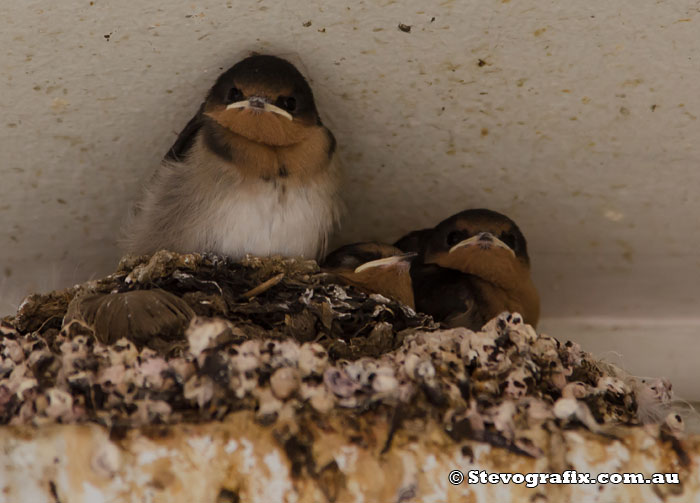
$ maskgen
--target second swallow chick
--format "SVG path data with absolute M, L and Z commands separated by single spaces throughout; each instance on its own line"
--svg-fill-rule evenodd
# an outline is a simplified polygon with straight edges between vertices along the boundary
M 426 243 L 423 257 L 424 265 L 416 267 L 412 272 L 417 308 L 453 326 L 465 326 L 477 331 L 487 321 L 504 311 L 519 312 L 527 323 L 536 327 L 540 308 L 539 296 L 530 274 L 530 264 L 525 238 L 516 224 L 504 215 L 487 209 L 474 209 L 461 212 L 437 224 Z
M 411 262 L 417 253 L 404 253 L 399 249 L 388 244 L 369 242 L 363 242 L 344 246 L 329 254 L 321 265 L 324 270 L 340 278 L 346 283 L 372 293 L 377 293 L 401 302 L 415 309 L 415 304 L 410 272 Z

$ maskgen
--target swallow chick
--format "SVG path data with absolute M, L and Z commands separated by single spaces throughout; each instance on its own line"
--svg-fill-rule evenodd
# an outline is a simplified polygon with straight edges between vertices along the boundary
M 474 209 L 461 212 L 443 221 L 435 227 L 425 245 L 422 265 L 413 268 L 412 275 L 417 310 L 422 311 L 451 326 L 465 326 L 474 330 L 480 329 L 484 323 L 504 311 L 519 312 L 527 323 L 536 327 L 540 308 L 539 296 L 530 275 L 530 264 L 525 238 L 515 222 L 500 213 L 484 209 Z
M 400 302 L 415 309 L 415 304 L 410 272 L 411 261 L 416 257 L 417 253 L 404 253 L 399 249 L 388 244 L 369 242 L 363 242 L 344 246 L 329 254 L 325 259 L 321 266 L 323 270 L 336 276 L 346 283 L 372 293 L 377 293 Z
M 196 114 L 181 133 L 146 186 L 144 195 L 126 228 L 125 245 L 129 252 L 143 254 L 163 249 L 179 252 L 207 252 L 241 258 L 247 254 L 262 256 L 277 255 L 320 258 L 324 255 L 329 235 L 339 220 L 338 173 L 335 152 L 336 142 L 332 133 L 321 121 L 310 86 L 295 66 L 281 58 L 265 55 L 255 55 L 242 60 L 219 77 Z

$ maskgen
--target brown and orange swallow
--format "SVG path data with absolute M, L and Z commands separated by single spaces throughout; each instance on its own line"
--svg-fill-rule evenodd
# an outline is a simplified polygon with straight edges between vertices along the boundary
M 401 302 L 415 309 L 413 290 L 411 282 L 410 267 L 411 260 L 416 257 L 417 253 L 404 253 L 399 249 L 387 244 L 368 242 L 364 242 L 344 246 L 329 254 L 321 265 L 324 270 L 340 278 L 346 283 L 372 293 L 377 293 Z
M 178 252 L 210 252 L 240 258 L 249 253 L 262 256 L 275 254 L 319 258 L 324 255 L 328 238 L 338 219 L 340 211 L 334 136 L 322 123 L 316 107 L 311 89 L 303 75 L 288 61 L 273 56 L 257 55 L 242 60 L 220 76 L 197 113 L 181 133 L 146 186 L 144 196 L 127 228 L 124 241 L 129 252 L 149 253 L 163 248 Z
M 530 265 L 525 238 L 515 223 L 502 214 L 487 209 L 474 209 L 461 212 L 445 220 L 436 226 L 425 243 L 421 263 L 415 263 L 411 271 L 417 310 L 430 314 L 437 320 L 451 326 L 463 326 L 475 330 L 480 329 L 484 323 L 504 311 L 519 312 L 527 323 L 536 326 L 539 318 L 539 296 L 530 275 Z

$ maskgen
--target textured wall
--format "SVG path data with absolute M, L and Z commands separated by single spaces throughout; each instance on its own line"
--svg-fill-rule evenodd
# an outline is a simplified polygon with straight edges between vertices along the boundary
M 348 216 L 338 241 L 395 238 L 410 229 L 431 224 L 462 208 L 487 206 L 507 213 L 519 222 L 529 240 L 545 317 L 590 316 L 695 317 L 700 279 L 697 197 L 700 116 L 698 10 L 694 2 L 476 0 L 427 2 L 215 1 L 87 1 L 38 2 L 5 0 L 0 31 L 1 180 L 0 185 L 0 269 L 3 313 L 27 290 L 51 288 L 111 271 L 119 255 L 115 242 L 120 223 L 146 177 L 193 113 L 219 72 L 253 49 L 289 57 L 310 77 L 322 115 L 337 136 L 346 172 Z M 409 33 L 397 29 L 400 22 L 412 26 Z

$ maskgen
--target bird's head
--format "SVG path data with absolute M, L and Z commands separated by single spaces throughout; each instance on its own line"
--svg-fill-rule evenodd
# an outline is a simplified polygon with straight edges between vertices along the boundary
M 289 146 L 302 141 L 320 121 L 311 89 L 303 75 L 290 62 L 278 57 L 266 55 L 255 55 L 242 60 L 220 76 L 210 91 L 204 106 L 204 114 L 229 131 L 255 142 L 271 146 Z
M 425 246 L 425 263 L 435 263 L 444 267 L 448 267 L 479 276 L 480 269 L 492 267 L 504 267 L 529 271 L 529 260 L 526 241 L 518 226 L 510 218 L 494 211 L 483 209 L 473 209 L 463 211 L 443 221 L 435 227 Z
M 399 249 L 388 244 L 368 242 L 363 242 L 344 246 L 336 250 L 327 256 L 322 265 L 324 269 L 342 278 L 349 283 L 369 291 L 377 293 L 400 301 L 414 308 L 414 300 L 410 274 L 410 262 L 418 255 L 414 253 L 404 253 Z

